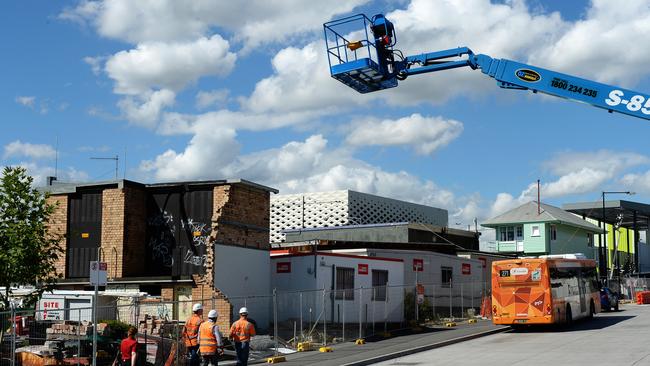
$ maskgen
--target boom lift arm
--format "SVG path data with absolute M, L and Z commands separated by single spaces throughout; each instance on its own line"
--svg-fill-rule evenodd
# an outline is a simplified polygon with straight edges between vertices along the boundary
M 613 112 L 618 112 L 645 119 L 650 120 L 650 96 L 645 94 L 505 59 L 497 59 L 481 54 L 474 54 L 468 47 L 463 47 L 411 56 L 403 56 L 401 51 L 394 49 L 396 38 L 393 24 L 380 14 L 376 15 L 371 19 L 362 14 L 325 23 L 324 28 L 331 76 L 361 93 L 366 93 L 395 87 L 408 76 L 463 67 L 479 69 L 485 74 L 495 79 L 499 87 L 508 89 L 529 90 L 586 103 Z M 352 42 L 346 38 L 348 34 L 361 38 Z

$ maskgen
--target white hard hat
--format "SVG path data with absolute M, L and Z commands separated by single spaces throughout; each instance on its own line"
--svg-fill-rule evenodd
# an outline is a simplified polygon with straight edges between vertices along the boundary
M 239 314 L 248 314 L 248 311 L 246 307 L 242 307 L 241 309 L 240 307 Z
M 208 314 L 208 318 L 217 318 L 218 316 L 218 314 L 216 310 L 210 310 Z
M 202 304 L 198 303 L 197 303 L 193 305 L 192 310 L 193 312 L 197 312 L 198 311 L 203 310 L 203 308 Z

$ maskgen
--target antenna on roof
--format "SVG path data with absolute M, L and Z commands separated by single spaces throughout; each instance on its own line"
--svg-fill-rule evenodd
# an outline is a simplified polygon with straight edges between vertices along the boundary
M 115 162 L 115 177 L 116 181 L 118 179 L 119 157 L 120 156 L 116 155 L 113 157 L 92 157 L 89 159 L 96 160 L 114 160 Z
M 56 136 L 55 151 L 55 172 L 54 176 L 55 180 L 58 179 L 58 135 Z

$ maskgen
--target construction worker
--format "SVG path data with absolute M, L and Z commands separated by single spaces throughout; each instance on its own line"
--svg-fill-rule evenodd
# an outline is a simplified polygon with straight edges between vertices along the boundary
M 210 365 L 215 366 L 218 364 L 218 358 L 223 352 L 223 345 L 218 325 L 216 325 L 218 314 L 216 310 L 210 310 L 208 314 L 208 321 L 201 324 L 199 328 L 199 349 L 202 359 L 202 366 L 206 366 Z
M 198 366 L 200 363 L 198 352 L 199 348 L 198 340 L 199 334 L 199 328 L 202 322 L 203 306 L 199 303 L 195 303 L 192 308 L 193 314 L 185 323 L 183 331 L 187 353 L 189 360 L 189 366 Z
M 234 341 L 237 358 L 237 366 L 247 366 L 250 349 L 250 341 L 251 337 L 256 335 L 255 327 L 252 323 L 248 321 L 248 311 L 246 307 L 242 307 L 239 311 L 240 319 L 231 325 L 229 338 Z

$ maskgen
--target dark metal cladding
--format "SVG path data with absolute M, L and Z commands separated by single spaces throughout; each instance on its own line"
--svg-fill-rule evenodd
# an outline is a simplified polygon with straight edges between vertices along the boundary
M 213 187 L 203 187 L 169 186 L 150 190 L 147 195 L 147 229 L 146 250 L 148 254 L 146 265 L 148 275 L 167 275 L 178 276 L 205 273 L 206 255 L 206 248 L 211 230 L 211 226 L 213 199 Z
M 102 202 L 102 190 L 88 190 L 69 195 L 69 208 L 67 250 L 67 277 L 72 278 L 78 278 L 89 277 L 89 262 L 97 259 L 97 252 L 101 242 Z

